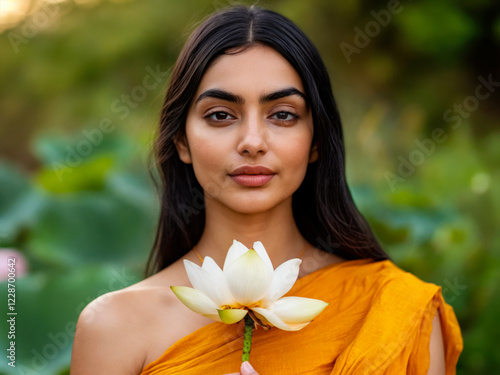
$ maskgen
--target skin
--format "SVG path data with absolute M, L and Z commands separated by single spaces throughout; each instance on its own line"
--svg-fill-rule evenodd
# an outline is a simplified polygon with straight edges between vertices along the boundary
M 303 96 L 304 88 L 299 75 L 280 54 L 268 47 L 257 45 L 236 54 L 220 56 L 206 71 L 191 104 L 187 118 L 185 135 L 176 140 L 177 150 L 182 161 L 193 166 L 197 178 L 204 191 L 206 210 L 206 225 L 197 249 L 202 256 L 210 256 L 221 266 L 229 247 L 235 238 L 250 248 L 257 239 L 264 244 L 275 266 L 298 256 L 306 244 L 306 250 L 302 257 L 308 265 L 300 269 L 299 278 L 327 265 L 344 260 L 316 249 L 303 238 L 295 223 L 292 212 L 292 195 L 302 182 L 308 165 L 317 159 L 316 149 L 312 142 L 314 132 L 311 112 Z M 170 290 L 169 285 L 190 285 L 181 259 L 158 273 L 130 287 L 104 295 L 91 303 L 83 310 L 78 321 L 74 341 L 71 370 L 72 375 L 95 374 L 139 374 L 144 366 L 160 357 L 165 350 L 180 339 L 212 322 L 186 308 Z M 265 185 L 253 187 L 239 185 L 229 175 L 234 169 L 245 165 L 263 165 L 275 171 L 274 177 Z M 200 263 L 193 250 L 182 258 Z M 225 98 L 214 98 L 212 89 L 225 92 Z M 433 336 L 439 340 L 441 330 L 433 329 Z M 268 95 L 280 92 L 282 96 L 273 98 Z M 257 373 L 247 371 L 242 367 L 241 374 Z M 445 372 L 428 372 L 437 375 Z M 288 94 L 283 96 L 283 90 L 288 90 Z

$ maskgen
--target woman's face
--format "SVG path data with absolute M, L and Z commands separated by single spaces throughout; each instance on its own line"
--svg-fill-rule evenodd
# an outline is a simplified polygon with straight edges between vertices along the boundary
M 222 55 L 208 69 L 203 77 L 189 110 L 186 122 L 186 138 L 175 141 L 180 157 L 184 163 L 192 163 L 196 177 L 203 189 L 207 205 L 213 203 L 219 203 L 234 211 L 242 213 L 255 213 L 268 210 L 291 199 L 292 194 L 297 190 L 304 178 L 308 163 L 316 160 L 316 152 L 310 148 L 313 136 L 313 124 L 311 112 L 306 103 L 301 78 L 284 57 L 270 47 L 256 45 L 234 55 Z

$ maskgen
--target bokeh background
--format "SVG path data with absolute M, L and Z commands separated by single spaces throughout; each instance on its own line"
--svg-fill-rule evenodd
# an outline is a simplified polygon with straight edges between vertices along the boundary
M 16 304 L 16 369 L 9 367 L 5 356 L 7 346 L 6 319 L 2 318 L 0 374 L 68 374 L 74 328 L 80 310 L 97 296 L 139 281 L 153 240 L 159 205 L 149 174 L 148 158 L 171 66 L 191 30 L 205 15 L 229 3 L 209 0 L 0 0 L 0 277 L 1 310 L 4 318 L 7 312 L 7 257 L 17 257 Z M 500 367 L 499 325 L 500 307 L 500 127 L 500 15 L 498 2 L 485 0 L 385 1 L 269 0 L 258 3 L 282 13 L 297 23 L 317 45 L 329 69 L 344 124 L 349 180 L 356 201 L 396 264 L 424 280 L 441 285 L 445 299 L 454 307 L 462 328 L 465 346 L 458 365 L 458 374 L 494 374 Z

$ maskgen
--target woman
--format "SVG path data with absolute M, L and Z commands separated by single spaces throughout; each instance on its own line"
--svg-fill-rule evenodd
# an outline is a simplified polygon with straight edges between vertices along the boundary
M 190 285 L 182 261 L 186 259 L 199 263 L 202 256 L 210 256 L 221 266 L 233 238 L 249 246 L 256 240 L 264 244 L 275 266 L 299 255 L 303 260 L 298 281 L 289 294 L 325 300 L 331 305 L 308 326 L 297 332 L 255 330 L 251 355 L 252 363 L 260 374 L 292 373 L 343 374 L 385 373 L 453 374 L 462 345 L 460 331 L 451 307 L 445 304 L 438 286 L 425 283 L 396 267 L 381 248 L 363 217 L 355 207 L 346 182 L 342 127 L 325 67 L 315 47 L 297 26 L 281 15 L 261 8 L 236 6 L 212 15 L 194 31 L 181 53 L 173 70 L 162 113 L 157 145 L 157 159 L 163 182 L 161 215 L 155 246 L 148 265 L 149 277 L 135 285 L 101 297 L 86 307 L 79 318 L 73 350 L 72 374 L 209 374 L 238 373 L 242 344 L 241 325 L 229 326 L 195 314 L 178 301 L 169 286 Z M 245 362 L 240 370 L 243 374 L 254 373 Z

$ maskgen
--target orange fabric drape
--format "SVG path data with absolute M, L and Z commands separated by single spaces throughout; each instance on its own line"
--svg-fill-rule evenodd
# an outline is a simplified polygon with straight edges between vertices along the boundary
M 411 274 L 400 269 L 389 260 L 377 262 L 366 259 L 329 265 L 299 279 L 287 295 L 321 299 L 331 304 L 313 321 L 300 331 L 288 332 L 273 328 L 267 332 L 259 328 L 253 334 L 250 362 L 261 375 L 292 374 L 329 374 L 333 375 L 364 374 L 427 374 L 429 363 L 429 344 L 433 317 L 439 312 L 446 354 L 446 375 L 455 374 L 455 367 L 463 344 L 459 326 L 452 308 L 444 302 L 440 287 L 420 280 Z M 231 325 L 215 322 L 203 327 L 178 341 L 166 350 L 162 356 L 144 368 L 141 375 L 157 375 L 226 374 L 239 371 L 243 344 L 242 324 Z

